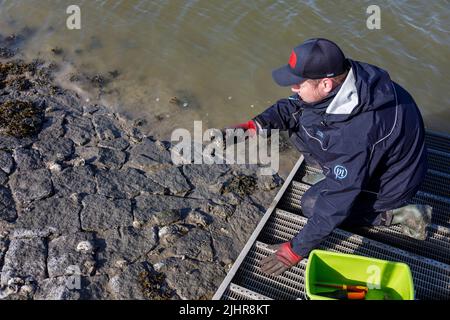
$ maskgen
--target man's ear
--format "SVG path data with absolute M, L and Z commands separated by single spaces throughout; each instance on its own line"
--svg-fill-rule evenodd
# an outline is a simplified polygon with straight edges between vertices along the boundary
M 331 92 L 333 89 L 333 81 L 331 79 L 327 78 L 326 78 L 322 80 L 323 91 L 324 89 L 325 93 L 327 93 Z

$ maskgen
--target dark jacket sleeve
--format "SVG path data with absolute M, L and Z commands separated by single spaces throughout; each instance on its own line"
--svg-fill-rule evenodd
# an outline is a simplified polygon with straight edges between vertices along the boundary
M 312 214 L 304 228 L 296 235 L 292 241 L 293 250 L 300 256 L 305 257 L 322 242 L 336 228 L 350 215 L 350 210 L 356 198 L 360 193 L 367 180 L 369 156 L 370 154 L 368 145 L 362 146 L 351 146 L 343 147 L 344 142 L 342 140 L 340 150 L 348 149 L 345 152 L 332 154 L 331 160 L 324 164 L 327 171 L 325 179 L 319 182 L 309 189 L 304 195 L 302 199 L 313 199 L 313 202 L 309 204 Z
M 259 129 L 269 129 L 290 130 L 294 130 L 297 126 L 297 118 L 296 116 L 300 109 L 293 100 L 288 98 L 286 99 L 281 99 L 276 103 L 254 118 L 252 119 L 256 122 Z

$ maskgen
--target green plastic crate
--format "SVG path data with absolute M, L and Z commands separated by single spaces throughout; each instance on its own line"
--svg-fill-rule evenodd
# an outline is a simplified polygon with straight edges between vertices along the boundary
M 310 253 L 306 268 L 305 278 L 306 292 L 308 297 L 313 300 L 336 300 L 331 298 L 318 295 L 321 292 L 332 291 L 337 289 L 315 286 L 316 283 L 359 285 L 369 286 L 369 290 L 365 297 L 365 300 L 414 300 L 414 289 L 412 275 L 409 266 L 403 263 L 393 262 L 377 259 L 355 255 L 332 252 L 320 250 L 314 250 Z

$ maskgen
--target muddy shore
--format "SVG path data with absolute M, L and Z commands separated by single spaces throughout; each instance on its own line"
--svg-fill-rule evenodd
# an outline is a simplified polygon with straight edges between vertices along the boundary
M 42 60 L 22 61 L 14 44 L 20 36 L 0 36 L 0 299 L 210 299 L 216 290 L 283 182 L 279 175 L 261 176 L 259 166 L 173 164 L 170 155 L 172 144 L 142 131 L 141 121 L 127 118 L 104 105 L 87 101 L 76 92 L 62 87 L 54 77 L 58 64 Z M 86 79 L 101 88 L 118 74 L 114 73 L 108 77 L 93 77 Z M 72 74 L 74 82 L 83 75 Z

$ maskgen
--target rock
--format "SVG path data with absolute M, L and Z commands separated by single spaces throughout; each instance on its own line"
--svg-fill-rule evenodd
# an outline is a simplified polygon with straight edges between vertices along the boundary
M 265 212 L 269 207 L 273 201 L 278 192 L 280 188 L 279 187 L 271 190 L 259 191 L 258 191 L 253 194 L 249 196 L 249 198 L 253 203 L 256 206 L 260 208 L 260 210 Z
M 0 236 L 0 270 L 2 269 L 4 258 L 4 256 L 8 249 L 9 241 L 9 240 L 5 234 L 5 236 L 1 235 Z
M 165 226 L 160 229 L 159 229 L 158 233 L 158 237 L 161 238 L 163 238 L 167 236 L 168 235 L 176 234 L 180 232 L 179 231 L 178 225 L 167 225 L 169 226 Z
M 15 161 L 17 165 L 17 169 L 20 171 L 36 170 L 45 168 L 44 164 L 38 151 L 34 149 L 18 148 L 14 150 L 13 156 Z
M 46 277 L 46 253 L 47 249 L 44 240 L 37 238 L 33 239 L 15 239 L 11 240 L 8 251 L 6 253 L 4 259 L 4 264 L 1 275 L 1 284 L 4 285 L 8 284 L 9 279 L 16 277 L 25 278 L 30 277 L 36 281 Z
M 260 171 L 260 166 L 256 164 L 232 164 L 230 166 L 232 170 L 234 175 L 239 176 L 243 175 L 248 176 L 253 176 L 255 177 L 259 175 Z
M 232 216 L 233 215 L 236 208 L 236 207 L 230 204 L 217 204 L 210 201 L 210 202 L 206 203 L 202 208 L 202 210 L 209 213 L 215 217 L 217 217 L 225 220 Z
M 53 188 L 50 176 L 50 172 L 46 169 L 37 169 L 39 170 L 25 171 L 17 172 L 10 176 L 9 183 L 12 192 L 15 199 L 20 205 L 28 203 L 32 201 L 41 199 L 48 196 L 52 194 Z
M 26 295 L 33 293 L 35 289 L 33 285 L 27 284 L 29 285 L 26 285 L 22 286 L 21 291 L 24 294 L 28 294 Z
M 190 150 L 186 149 L 186 145 L 182 143 L 180 144 L 173 144 L 175 145 L 170 144 L 168 147 L 171 153 L 171 156 L 174 164 L 193 164 L 196 158 L 201 158 L 206 164 L 206 161 L 210 161 L 212 163 L 216 163 L 216 159 L 209 155 L 203 153 L 204 149 L 204 145 L 201 143 L 197 143 L 194 141 L 191 142 Z M 162 116 L 157 116 L 157 119 L 162 121 L 158 118 Z M 161 118 L 164 119 L 164 117 Z
M 157 234 L 157 230 L 155 227 L 147 226 L 141 229 L 136 229 L 132 227 L 122 227 L 118 230 L 114 228 L 103 233 L 103 237 L 99 237 L 104 239 L 104 247 L 101 248 L 98 253 L 98 259 L 101 266 L 109 267 L 110 268 L 115 266 L 118 261 L 125 261 L 125 263 L 133 263 L 142 256 L 144 256 L 156 246 L 158 242 Z
M 0 221 L 2 221 L 13 222 L 17 217 L 17 215 L 14 201 L 12 197 L 11 193 L 9 189 L 1 185 L 0 186 Z
M 72 140 L 65 138 L 50 138 L 48 139 L 40 140 L 34 144 L 34 148 L 38 150 L 43 156 L 46 161 L 61 161 L 65 160 L 71 156 L 74 152 L 74 144 Z
M 205 183 L 197 183 L 194 190 L 188 194 L 190 198 L 192 198 L 208 200 L 212 201 L 216 203 L 225 204 L 236 204 L 240 203 L 241 199 L 236 197 L 233 193 L 221 194 L 222 184 L 219 183 L 206 185 Z
M 9 174 L 11 173 L 14 166 L 14 162 L 12 157 L 10 153 L 5 151 L 0 150 L 0 169 L 4 171 L 5 173 Z
M 96 131 L 97 135 L 100 140 L 112 140 L 121 137 L 121 131 L 118 122 L 114 119 L 112 115 L 99 115 L 95 114 L 92 118 L 92 121 Z
M 115 117 L 120 121 L 121 125 L 122 128 L 129 139 L 135 143 L 138 143 L 142 141 L 145 137 L 145 136 L 139 128 L 138 128 L 146 123 L 146 120 L 142 119 L 136 119 L 133 121 L 128 117 L 122 114 L 118 113 L 114 113 Z
M 192 228 L 191 226 L 180 224 L 171 224 L 160 228 L 158 234 L 160 241 L 160 245 L 163 247 L 169 247 L 173 246 L 176 241 L 180 238 L 187 234 Z
M 211 237 L 209 232 L 198 228 L 192 230 L 186 235 L 177 240 L 172 247 L 167 250 L 166 254 L 179 257 L 185 256 L 184 257 L 201 261 L 208 261 L 212 262 L 214 257 L 213 250 L 211 246 Z
M 10 136 L 4 135 L 0 133 L 0 149 L 10 150 L 15 148 L 26 147 L 27 147 L 31 145 L 37 140 L 35 136 L 31 137 L 18 138 Z
M 284 181 L 278 174 L 274 175 L 257 175 L 257 188 L 260 190 L 265 190 L 267 191 L 272 190 L 276 188 L 281 187 Z
M 68 123 L 66 126 L 66 133 L 65 137 L 70 139 L 76 144 L 81 146 L 89 142 L 94 135 L 95 135 L 95 131 L 91 121 L 89 118 L 81 117 L 68 117 Z
M 132 226 L 133 224 L 133 227 L 137 229 L 142 228 L 143 224 L 140 222 L 136 220 L 134 220 Z
M 94 115 L 92 114 L 101 115 L 106 115 L 111 117 L 112 115 L 111 110 L 107 107 L 103 105 L 94 104 L 90 104 L 88 105 L 83 105 L 83 112 L 85 116 L 88 115 Z
M 64 276 L 55 278 L 51 278 L 40 281 L 39 286 L 34 296 L 34 300 L 92 300 L 109 299 L 109 294 L 106 290 L 108 280 L 106 276 L 100 275 L 102 276 L 86 277 L 75 274 L 70 276 Z
M 125 126 L 124 129 L 130 140 L 131 141 L 135 143 L 139 143 L 140 142 L 147 137 L 140 129 L 134 126 Z
M 210 300 L 226 275 L 222 267 L 214 263 L 206 262 L 199 263 L 190 259 L 170 258 L 165 260 L 163 266 L 160 270 L 165 273 L 167 284 L 174 289 L 181 299 L 188 300 Z
M 162 211 L 154 214 L 152 217 L 151 222 L 157 225 L 162 226 L 168 225 L 175 222 L 180 220 L 181 218 L 179 210 L 165 210 L 167 211 Z
M 134 213 L 136 220 L 142 222 L 146 222 L 152 219 L 155 214 L 159 212 L 171 210 L 180 210 L 183 214 L 183 211 L 187 211 L 192 208 L 197 208 L 202 206 L 206 201 L 200 200 L 187 198 L 183 198 L 171 196 L 153 195 L 141 195 L 136 198 L 136 207 Z
M 64 135 L 64 130 L 63 125 L 66 114 L 66 111 L 60 110 L 56 110 L 58 111 L 47 112 L 44 120 L 42 128 L 38 135 L 39 140 L 57 139 Z
M 98 146 L 100 147 L 113 149 L 122 151 L 129 147 L 129 143 L 126 139 L 122 138 L 116 138 L 118 139 L 108 140 L 103 140 L 99 141 Z
M 83 110 L 83 115 L 91 115 L 98 111 L 100 108 L 101 107 L 96 104 L 92 105 L 90 104 L 88 105 L 84 105 L 82 106 Z
M 171 164 L 170 152 L 163 146 L 159 143 L 150 139 L 151 138 L 147 138 L 142 140 L 143 141 L 130 149 L 130 156 L 126 166 L 128 166 L 146 171 L 151 171 L 158 167 L 162 165 L 167 165 Z
M 25 281 L 19 277 L 13 277 L 9 279 L 8 278 L 8 283 L 3 288 L 5 289 L 0 289 L 0 299 L 5 300 L 23 300 L 24 298 L 20 293 L 22 286 L 26 285 L 25 284 Z
M 221 164 L 223 165 L 217 164 L 210 165 L 206 164 L 187 164 L 182 166 L 183 172 L 189 181 L 194 185 L 201 184 L 205 184 L 210 185 L 215 184 L 219 182 L 219 178 L 227 173 L 230 169 L 229 165 Z
M 126 160 L 126 154 L 123 152 L 118 150 L 106 148 L 99 148 L 98 159 L 98 164 L 99 164 L 107 168 L 118 169 L 120 169 L 125 162 Z
M 99 194 L 114 198 L 129 198 L 137 196 L 143 191 L 157 193 L 164 193 L 164 188 L 136 170 L 131 168 L 128 168 L 123 170 L 99 170 L 96 175 L 98 190 Z
M 213 245 L 216 255 L 217 260 L 223 265 L 227 265 L 231 264 L 236 260 L 243 248 L 242 243 L 236 240 L 226 229 L 227 225 L 225 224 L 217 224 L 212 228 L 211 233 L 212 241 Z
M 152 173 L 145 174 L 152 179 L 152 180 L 170 190 L 171 194 L 184 196 L 188 192 L 192 189 L 186 179 L 182 174 L 179 168 L 171 166 Z
M 58 232 L 55 228 L 51 227 L 45 227 L 47 228 L 41 230 L 39 229 L 31 229 L 23 228 L 19 226 L 17 226 L 17 228 L 11 230 L 11 239 L 22 239 L 41 238 L 45 238 L 49 237 L 53 235 L 53 233 Z
M 82 159 L 83 159 L 85 163 L 91 164 L 95 163 L 98 159 L 99 155 L 99 148 L 95 147 L 79 146 L 80 147 L 75 147 L 75 154 L 79 156 L 81 160 Z
M 237 246 L 243 248 L 247 241 L 250 236 L 258 224 L 264 212 L 260 211 L 259 209 L 249 202 L 244 202 L 237 207 L 233 215 L 228 220 L 228 225 L 227 230 L 230 230 L 230 234 L 232 238 L 236 241 Z
M 95 275 L 97 276 L 86 277 L 82 277 L 82 299 L 87 300 L 111 300 L 110 294 L 107 290 L 109 278 L 105 275 Z
M 35 300 L 77 300 L 81 299 L 79 291 L 75 289 L 78 282 L 81 283 L 81 278 L 77 275 L 70 276 L 66 276 L 55 278 L 51 278 L 45 279 L 40 282 L 34 297 Z
M 55 196 L 47 199 L 35 202 L 29 210 L 21 212 L 19 218 L 17 219 L 15 232 L 17 238 L 21 234 L 24 236 L 29 235 L 33 235 L 33 232 L 52 233 L 74 233 L 80 230 L 79 214 L 80 206 L 76 203 L 66 198 L 61 198 Z
M 47 265 L 49 277 L 56 277 L 70 275 L 71 269 L 76 269 L 78 274 L 89 276 L 93 274 L 95 270 L 94 250 L 93 241 L 94 243 L 94 238 L 93 234 L 80 232 L 74 234 L 61 236 L 49 242 L 48 249 L 48 254 Z M 86 248 L 86 244 L 91 249 L 85 250 L 79 250 L 80 243 L 85 243 L 84 248 Z
M 6 184 L 8 179 L 8 175 L 2 170 L 0 170 L 0 185 L 4 185 Z
M 66 195 L 70 195 L 74 193 L 81 194 L 94 194 L 96 191 L 96 185 L 94 176 L 94 172 L 91 166 L 87 166 L 71 167 L 66 168 L 61 172 L 57 174 L 53 174 L 52 178 L 55 189 L 59 194 Z
M 71 160 L 66 162 L 66 164 L 71 166 L 76 167 L 84 166 L 86 165 L 86 161 L 82 158 L 78 157 L 76 157 L 72 159 Z
M 79 159 L 84 159 L 85 163 L 93 164 L 104 169 L 109 169 L 107 168 L 115 169 L 120 169 L 126 160 L 126 154 L 121 151 L 113 149 L 92 147 L 86 147 L 76 147 L 75 154 L 81 158 Z
M 94 251 L 94 247 L 91 241 L 87 240 L 83 241 L 81 241 L 77 244 L 76 251 L 87 254 L 86 253 L 92 252 Z
M 81 212 L 81 225 L 83 230 L 88 231 L 96 231 L 105 230 L 121 226 L 130 226 L 133 222 L 133 216 L 131 210 L 131 201 L 122 199 L 112 200 L 100 195 L 87 195 L 82 201 L 84 207 Z
M 130 265 L 124 271 L 111 278 L 109 282 L 109 286 L 110 290 L 116 299 L 137 300 L 141 300 L 145 299 L 144 290 L 144 284 L 142 280 L 142 275 L 147 275 L 149 271 L 146 263 L 139 263 L 141 262 Z
M 62 167 L 59 163 L 51 161 L 51 162 L 46 163 L 46 166 L 52 173 L 57 174 L 61 172 L 62 171 Z
M 213 220 L 212 217 L 205 213 L 197 209 L 198 210 L 191 210 L 187 215 L 185 219 L 186 223 L 195 225 L 204 228 L 214 221 Z
M 50 96 L 52 97 L 47 97 L 48 101 L 48 105 L 53 104 L 61 106 L 64 110 L 68 110 L 69 111 L 73 114 L 82 115 L 82 110 L 83 112 L 82 106 L 80 102 L 80 98 L 76 92 L 70 90 L 64 89 L 63 94 L 54 94 Z

